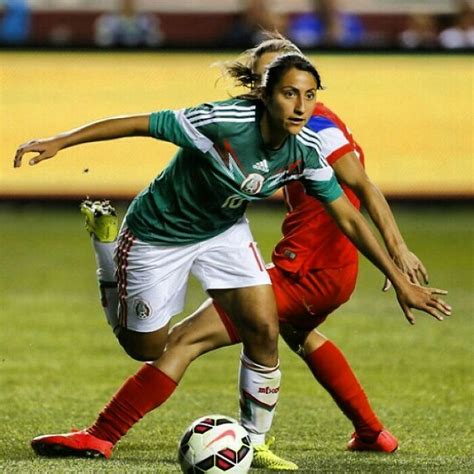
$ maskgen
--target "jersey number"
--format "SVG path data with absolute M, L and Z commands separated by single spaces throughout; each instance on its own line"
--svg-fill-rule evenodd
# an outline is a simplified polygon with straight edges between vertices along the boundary
M 228 197 L 225 201 L 221 207 L 224 208 L 228 208 L 233 209 L 237 208 L 241 206 L 245 200 L 238 195 L 235 194 Z

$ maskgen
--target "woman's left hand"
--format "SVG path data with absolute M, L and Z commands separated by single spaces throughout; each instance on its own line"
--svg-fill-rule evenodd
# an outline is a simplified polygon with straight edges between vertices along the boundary
M 397 266 L 409 279 L 411 283 L 419 285 L 428 284 L 428 274 L 425 267 L 418 257 L 408 249 L 407 249 L 396 255 L 392 255 L 392 259 Z M 390 281 L 386 277 L 382 292 L 388 291 L 392 285 Z

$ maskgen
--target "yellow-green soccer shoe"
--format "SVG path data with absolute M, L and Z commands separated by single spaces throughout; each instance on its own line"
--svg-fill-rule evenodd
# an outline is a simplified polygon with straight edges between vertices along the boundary
M 270 447 L 274 442 L 276 438 L 272 437 L 268 439 L 268 441 L 260 445 L 253 445 L 254 453 L 251 468 L 258 468 L 270 470 L 285 471 L 293 471 L 298 470 L 298 466 L 294 463 L 278 456 L 271 451 Z
M 119 229 L 118 224 L 118 220 L 115 209 L 108 200 L 98 201 L 92 201 L 87 199 L 82 202 L 80 206 L 81 213 L 85 216 L 85 228 L 93 238 L 100 242 L 105 243 L 115 242 Z

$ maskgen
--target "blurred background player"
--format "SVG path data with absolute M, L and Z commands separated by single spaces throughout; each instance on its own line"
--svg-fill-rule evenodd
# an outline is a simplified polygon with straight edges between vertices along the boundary
M 406 19 L 406 28 L 400 33 L 399 40 L 402 47 L 409 49 L 430 49 L 436 47 L 438 44 L 438 38 L 436 18 L 432 15 L 418 13 L 420 14 L 413 14 Z
M 247 48 L 257 44 L 264 39 L 264 30 L 273 31 L 271 30 L 285 31 L 286 27 L 286 17 L 276 12 L 272 3 L 268 0 L 240 0 L 241 9 L 239 13 L 230 28 L 223 37 L 221 42 L 224 46 L 236 48 Z
M 439 41 L 442 48 L 449 49 L 470 49 L 474 48 L 474 0 L 460 0 L 457 2 L 457 7 L 458 11 L 453 20 L 452 24 L 448 27 L 442 30 L 439 35 Z
M 366 34 L 364 26 L 360 18 L 356 14 L 342 10 L 336 0 L 312 0 L 312 11 L 296 14 L 289 20 L 288 25 L 287 33 L 290 39 L 295 42 L 298 46 L 306 48 L 313 48 L 318 46 L 335 47 L 357 47 L 364 43 Z
M 0 6 L 4 8 L 1 16 L 0 17 L 0 44 L 9 45 L 16 45 L 16 46 L 28 43 L 30 38 L 31 22 L 31 9 L 27 0 L 6 0 L 0 2 Z
M 160 45 L 163 41 L 163 37 L 158 18 L 151 14 L 138 11 L 134 0 L 120 0 L 120 8 L 117 12 L 104 13 L 98 17 L 95 23 L 95 42 L 98 46 L 105 47 L 135 47 L 139 46 L 152 47 Z
M 371 408 L 363 390 L 340 350 L 315 329 L 328 314 L 349 299 L 354 288 L 357 272 L 357 252 L 321 206 L 303 192 L 299 182 L 287 187 L 287 199 L 291 207 L 283 225 L 284 238 L 276 247 L 273 257 L 275 267 L 269 269 L 277 299 L 282 334 L 293 350 L 303 358 L 318 381 L 325 387 L 352 422 L 356 430 L 348 445 L 348 449 L 393 452 L 398 445 L 396 440 L 382 425 Z M 366 203 L 373 220 L 381 230 L 392 257 L 413 281 L 425 280 L 427 276 L 423 265 L 406 247 L 383 196 L 367 177 L 363 169 L 363 153 L 343 124 L 331 111 L 318 102 L 310 122 L 312 129 L 317 132 L 323 154 L 343 180 L 357 191 Z M 113 446 L 144 414 L 163 403 L 162 393 L 167 390 L 144 379 L 142 370 L 126 381 L 92 426 L 83 432 L 60 435 L 47 435 L 33 440 L 33 446 L 37 448 L 45 444 L 80 454 L 87 451 L 109 457 Z M 173 327 L 165 353 L 153 365 L 178 382 L 189 364 L 202 353 L 239 341 L 238 332 L 222 310 L 208 301 L 193 315 Z M 107 317 L 112 326 L 116 316 L 115 266 L 112 259 L 114 244 L 100 241 L 113 241 L 116 218 L 112 209 L 106 204 L 85 202 L 83 206 L 88 229 L 92 235 L 98 263 L 98 273 Z M 231 66 L 228 72 L 252 89 L 257 85 L 266 65 L 280 53 L 299 51 L 293 44 L 278 35 L 270 35 L 270 40 L 247 52 L 243 63 Z M 263 436 L 254 430 L 256 412 L 252 410 L 245 392 L 241 389 L 242 422 L 250 432 L 256 450 L 254 466 L 275 469 L 295 469 L 296 465 L 271 453 Z M 346 193 L 354 205 L 359 206 L 358 200 L 345 184 Z

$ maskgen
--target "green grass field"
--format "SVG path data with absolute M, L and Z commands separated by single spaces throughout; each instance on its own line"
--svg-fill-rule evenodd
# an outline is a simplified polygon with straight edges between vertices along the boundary
M 61 206 L 0 204 L 0 286 L 1 290 L 0 331 L 1 388 L 0 393 L 0 471 L 8 473 L 98 473 L 179 472 L 176 457 L 177 442 L 185 427 L 196 417 L 216 412 L 238 416 L 236 381 L 239 347 L 234 347 L 207 355 L 195 363 L 170 401 L 142 421 L 118 445 L 111 460 L 40 459 L 29 448 L 29 439 L 38 434 L 64 431 L 88 425 L 126 376 L 135 371 L 139 364 L 126 357 L 104 322 L 97 296 L 92 253 L 75 202 Z M 281 355 L 283 376 L 281 398 L 272 432 L 277 438 L 276 450 L 299 464 L 303 472 L 474 472 L 473 451 L 473 254 L 473 207 L 396 207 L 395 212 L 407 241 L 429 268 L 432 285 L 450 290 L 448 298 L 454 309 L 452 318 L 441 323 L 419 313 L 417 326 L 412 327 L 405 321 L 392 293 L 381 294 L 383 278 L 364 261 L 357 290 L 351 301 L 330 318 L 321 329 L 343 349 L 355 369 L 380 417 L 401 442 L 399 452 L 392 456 L 347 453 L 344 448 L 351 432 L 351 426 L 321 387 L 315 383 L 303 363 L 282 344 Z M 249 212 L 255 235 L 267 261 L 273 244 L 278 238 L 282 211 L 260 207 Z M 193 281 L 188 294 L 187 312 L 196 307 L 205 298 L 197 283 Z

